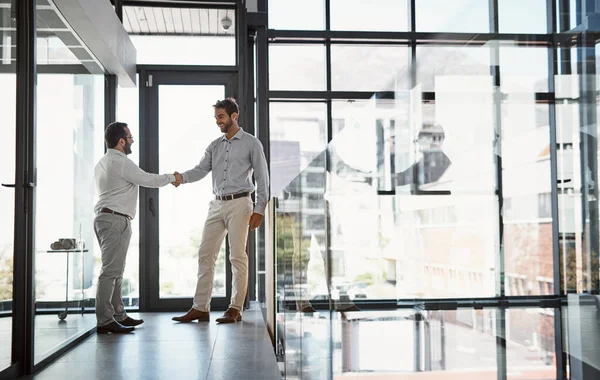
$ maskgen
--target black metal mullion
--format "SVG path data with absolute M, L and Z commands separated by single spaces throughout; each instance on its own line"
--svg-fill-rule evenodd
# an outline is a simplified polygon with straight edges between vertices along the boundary
M 418 79 L 417 78 L 417 40 L 414 36 L 414 33 L 416 33 L 416 0 L 410 0 L 410 29 L 413 36 L 410 40 L 411 55 L 410 80 L 410 88 L 413 89 L 417 84 Z
M 246 73 L 246 79 L 244 84 L 240 79 L 240 85 L 245 86 L 245 96 L 242 101 L 245 110 L 246 120 L 245 124 L 249 133 L 256 135 L 255 115 L 254 106 L 255 108 L 254 87 L 254 75 L 253 71 L 254 65 L 254 56 L 253 52 L 254 44 L 246 33 L 246 37 L 240 42 L 246 45 L 244 60 L 244 69 L 239 71 Z M 260 250 L 256 248 L 257 235 L 260 233 L 257 229 L 257 232 L 249 234 L 247 246 L 249 247 L 248 257 L 252 258 L 249 263 L 248 289 L 247 294 L 247 302 L 258 300 L 257 294 L 258 270 L 257 272 Z M 247 30 L 247 26 L 243 27 Z
M 158 262 L 158 252 L 154 237 L 156 233 L 152 220 L 153 215 L 149 209 L 149 203 L 152 196 L 151 189 L 140 186 L 139 209 L 140 248 L 139 255 L 139 269 L 140 283 L 139 308 L 140 312 L 149 311 L 154 307 L 158 298 L 159 287 L 158 268 L 154 268 Z M 157 95 L 152 93 L 154 87 L 149 87 L 149 78 L 154 74 L 150 71 L 142 70 L 139 74 L 139 134 L 141 142 L 139 156 L 140 169 L 150 170 L 152 157 L 151 136 L 156 132 L 153 127 L 154 115 L 151 114 L 157 105 Z
M 241 1 L 228 1 L 218 2 L 220 1 L 202 2 L 181 0 L 175 1 L 155 1 L 151 0 L 147 1 L 129 0 L 122 0 L 122 5 L 130 7 L 149 7 L 172 8 L 199 9 L 228 9 L 232 10 L 236 9 L 236 4 Z
M 105 81 L 104 92 L 105 96 L 104 100 L 105 104 L 105 110 L 104 125 L 107 126 L 108 124 L 117 120 L 117 88 L 118 80 L 116 75 L 112 74 L 105 74 Z M 118 18 L 122 21 L 123 19 L 123 9 L 122 0 L 111 0 Z M 106 147 L 104 143 L 104 152 L 106 152 Z
M 123 21 L 123 0 L 111 0 L 112 5 L 113 4 L 115 12 L 120 20 Z
M 504 243 L 504 225 L 502 212 L 503 206 L 502 143 L 502 123 L 501 116 L 502 112 L 501 73 L 499 63 L 499 48 L 498 44 L 494 44 L 490 50 L 492 66 L 490 68 L 490 72 L 493 82 L 492 98 L 493 106 L 493 126 L 495 130 L 495 134 L 493 150 L 495 159 L 496 185 L 496 190 L 498 205 L 498 214 L 497 218 L 498 228 L 498 248 L 496 264 L 496 289 L 498 297 L 502 298 L 506 296 L 505 291 L 505 266 Z M 507 380 L 507 356 L 506 327 L 506 311 L 503 307 L 496 310 L 496 344 L 497 376 L 498 380 Z M 499 7 L 498 0 L 489 0 L 490 34 L 498 34 L 499 28 Z
M 552 241 L 554 294 L 558 296 L 564 293 L 562 291 L 561 272 L 561 257 L 559 235 L 559 213 L 558 192 L 557 190 L 558 182 L 557 137 L 556 108 L 555 102 L 549 102 L 549 127 L 551 186 Z M 556 380 L 562 380 L 566 379 L 566 357 L 563 346 L 562 308 L 558 307 L 554 309 L 554 345 L 556 365 Z M 549 50 L 548 61 L 548 77 L 549 93 L 555 93 L 555 77 L 558 73 L 558 55 L 557 40 Z M 556 1 L 554 0 L 547 0 L 547 31 L 554 34 L 557 30 L 557 23 L 558 19 Z
M 108 127 L 108 124 L 117 120 L 117 82 L 118 80 L 116 75 L 108 74 L 104 76 L 104 101 L 105 105 L 104 125 Z M 106 154 L 106 146 L 103 142 L 104 151 Z
M 293 91 L 283 91 L 277 90 L 275 91 L 269 91 L 269 97 L 271 101 L 308 102 L 325 102 L 329 99 L 340 99 L 344 100 L 351 99 L 359 99 L 370 100 L 374 98 L 383 99 L 394 100 L 396 95 L 393 91 Z M 555 101 L 555 94 L 552 92 L 538 92 L 534 94 L 536 104 L 549 104 Z M 422 101 L 427 102 L 435 102 L 435 92 L 431 91 L 425 91 L 420 93 Z M 412 86 L 416 85 L 417 79 L 417 70 L 411 70 L 411 75 L 410 79 L 415 82 Z M 416 58 L 413 54 L 412 62 L 413 66 L 416 66 Z M 500 96 L 503 100 L 506 95 L 500 92 Z
M 34 0 L 22 0 L 17 2 L 17 63 L 16 78 L 17 87 L 16 98 L 16 146 L 14 244 L 13 291 L 12 362 L 18 364 L 18 375 L 28 375 L 33 372 L 34 360 L 34 328 L 35 306 L 34 292 L 35 284 L 34 252 L 35 222 L 35 118 L 36 96 L 36 12 Z
M 328 353 L 329 357 L 333 358 L 334 348 L 333 338 L 334 320 L 334 302 L 331 296 L 331 283 L 333 270 L 332 266 L 331 217 L 331 213 L 328 200 L 324 200 L 325 212 L 325 233 L 326 261 L 325 266 L 328 295 L 329 327 L 328 332 Z M 327 123 L 325 157 L 325 173 L 331 172 L 331 165 L 330 144 L 333 138 L 333 130 L 332 99 L 326 100 Z M 332 90 L 332 69 L 331 38 L 325 40 L 325 51 L 326 55 L 325 59 L 326 67 L 326 90 L 329 94 Z M 331 0 L 325 0 L 325 14 L 326 32 L 331 31 Z M 334 372 L 334 367 L 333 360 L 327 360 L 327 370 L 328 378 L 333 380 Z

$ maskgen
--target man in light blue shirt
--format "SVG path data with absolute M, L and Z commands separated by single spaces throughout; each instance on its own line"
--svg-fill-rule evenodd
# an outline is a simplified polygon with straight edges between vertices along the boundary
M 257 138 L 245 132 L 238 124 L 239 107 L 233 98 L 228 98 L 214 104 L 216 123 L 224 135 L 210 143 L 198 165 L 192 169 L 176 175 L 177 180 L 176 185 L 199 181 L 211 172 L 215 199 L 211 201 L 198 253 L 199 257 L 198 280 L 192 308 L 184 315 L 172 319 L 179 322 L 209 321 L 210 306 L 216 259 L 224 238 L 228 233 L 230 248 L 230 260 L 232 265 L 233 279 L 231 301 L 228 310 L 216 321 L 220 323 L 231 323 L 241 320 L 241 313 L 247 290 L 248 266 L 248 258 L 246 252 L 246 242 L 248 234 L 248 225 L 253 231 L 261 224 L 269 197 L 269 181 L 268 170 L 262 145 Z M 251 195 L 254 190 L 252 179 L 253 173 L 257 184 L 256 206 L 252 200 Z

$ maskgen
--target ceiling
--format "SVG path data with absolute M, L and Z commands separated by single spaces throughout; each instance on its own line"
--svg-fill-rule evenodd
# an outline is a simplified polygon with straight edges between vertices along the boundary
M 194 8 L 170 7 L 157 7 L 125 6 L 123 9 L 123 23 L 127 32 L 134 35 L 176 35 L 199 36 L 235 36 L 235 11 L 231 9 Z
M 82 65 L 89 73 L 103 73 L 104 71 L 99 62 L 81 42 L 79 38 L 72 30 L 54 4 L 46 0 L 36 0 L 37 65 Z M 13 64 L 16 60 L 16 31 L 13 11 L 12 13 L 10 0 L 0 0 L 0 65 Z

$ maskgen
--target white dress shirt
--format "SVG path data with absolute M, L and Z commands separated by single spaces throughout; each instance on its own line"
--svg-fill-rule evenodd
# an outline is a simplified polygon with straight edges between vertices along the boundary
M 94 210 L 97 214 L 104 208 L 127 215 L 134 219 L 138 198 L 138 187 L 158 188 L 169 184 L 175 181 L 174 174 L 163 174 L 163 175 L 148 173 L 141 169 L 134 163 L 121 151 L 114 149 L 108 149 L 106 154 L 101 158 L 95 168 L 95 176 L 96 190 L 99 198 Z

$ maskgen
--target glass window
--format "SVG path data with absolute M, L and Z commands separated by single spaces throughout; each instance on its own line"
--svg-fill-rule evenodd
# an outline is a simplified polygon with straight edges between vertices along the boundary
M 395 45 L 388 46 L 378 45 L 342 45 L 334 44 L 331 48 L 332 91 L 393 91 L 399 89 L 410 89 L 410 55 L 408 47 Z
M 501 107 L 502 117 L 502 152 L 503 197 L 511 199 L 508 212 L 505 204 L 504 237 L 505 272 L 519 281 L 519 286 L 515 287 L 511 295 L 538 295 L 539 289 L 537 283 L 539 277 L 553 278 L 552 218 L 551 209 L 551 186 L 550 135 L 548 118 L 549 110 L 547 105 L 536 104 L 533 95 L 528 100 L 521 96 L 508 94 Z M 507 292 L 511 290 L 507 285 Z
M 517 0 L 498 0 L 498 7 L 499 33 L 548 33 L 547 22 L 547 0 L 529 0 L 525 1 Z
M 512 380 L 518 380 L 530 377 L 538 379 L 551 380 L 556 378 L 555 337 L 554 323 L 555 313 L 554 309 L 535 308 L 515 309 L 506 310 L 507 362 L 507 368 L 508 372 L 507 379 Z
M 78 61 L 47 60 L 53 53 L 40 54 L 51 45 L 37 44 L 38 69 L 43 66 L 42 72 L 37 75 L 36 130 L 36 170 L 35 235 L 35 298 L 36 302 L 34 360 L 37 364 L 60 347 L 76 338 L 96 325 L 95 314 L 83 314 L 84 309 L 93 305 L 97 275 L 94 271 L 97 254 L 93 226 L 95 200 L 94 167 L 103 153 L 104 109 L 104 75 L 96 75 L 99 66 L 90 66 L 91 62 L 86 57 L 79 54 L 82 49 L 80 45 L 73 45 L 72 40 L 76 39 L 69 26 L 62 23 L 63 17 L 52 3 L 43 2 L 45 6 L 37 9 L 38 31 L 49 41 L 60 41 Z M 63 63 L 75 63 L 79 74 L 70 73 Z M 61 30 L 59 34 L 47 34 L 50 26 Z M 89 74 L 81 74 L 81 67 L 85 68 Z
M 10 20 L 11 6 L 9 3 L 7 7 L 0 7 L 0 29 L 5 31 L 0 33 L 0 130 L 6 143 L 0 151 L 0 161 L 4 164 L 0 165 L 0 182 L 6 184 L 15 183 L 15 178 L 16 98 L 16 79 L 15 70 L 16 32 L 9 30 L 15 26 Z M 15 190 L 11 188 L 0 187 L 0 244 L 0 371 L 11 364 L 13 287 L 14 227 L 14 200 Z M 14 7 L 18 3 L 12 3 Z
M 421 32 L 460 32 L 485 33 L 490 32 L 489 17 L 489 1 L 485 0 L 455 0 L 451 1 L 443 0 L 416 0 L 416 31 Z
M 325 161 L 325 153 L 327 137 L 326 119 L 326 107 L 324 103 L 283 103 L 271 102 L 270 107 L 270 122 L 271 176 L 271 190 L 273 196 L 280 196 L 283 190 L 293 188 L 301 190 L 304 185 L 302 178 L 308 176 L 324 176 Z M 317 194 L 323 194 L 324 190 L 321 186 Z
M 129 129 L 134 138 L 134 143 L 132 146 L 132 153 L 127 157 L 139 166 L 139 150 L 144 146 L 144 142 L 140 134 L 139 123 L 139 74 L 136 78 L 137 87 L 118 87 L 117 103 L 117 120 L 128 124 Z M 139 218 L 136 218 L 131 224 L 132 235 L 127 255 L 127 261 L 123 278 L 122 293 L 123 299 L 126 309 L 134 309 L 139 307 L 139 245 L 140 241 L 139 232 Z M 96 241 L 96 264 L 94 270 L 96 278 L 101 268 L 101 253 Z M 139 215 L 139 203 L 136 209 L 136 215 Z
M 497 201 L 495 197 L 494 137 L 491 82 L 469 89 L 473 92 L 453 92 L 460 87 L 461 78 L 447 78 L 445 85 L 451 92 L 437 91 L 435 105 L 412 104 L 408 107 L 400 101 L 378 99 L 360 102 L 333 102 L 334 135 L 330 147 L 332 160 L 329 186 L 331 244 L 344 255 L 344 276 L 336 281 L 345 281 L 355 287 L 362 287 L 367 298 L 461 297 L 470 296 L 489 296 L 495 294 L 494 268 L 497 227 Z M 477 286 L 440 286 L 428 285 L 431 279 L 425 268 L 436 268 L 443 279 L 452 279 L 457 266 L 461 275 L 477 275 Z M 386 177 L 391 178 L 396 196 L 378 195 L 379 180 Z M 361 141 L 360 150 L 356 148 L 355 141 Z M 441 242 L 453 241 L 452 247 Z
M 205 180 L 176 189 L 170 185 L 160 190 L 160 200 L 157 212 L 159 219 L 158 253 L 159 257 L 159 295 L 161 299 L 188 297 L 195 292 L 198 276 L 198 250 L 201 245 L 205 216 L 209 215 L 210 204 L 214 197 L 212 181 Z M 174 85 L 160 84 L 158 88 L 158 141 L 159 173 L 172 173 L 177 170 L 181 172 L 197 165 L 208 146 L 223 135 L 215 125 L 214 110 L 212 106 L 216 99 L 225 99 L 226 90 L 224 85 Z M 226 297 L 226 242 L 224 239 L 216 258 L 213 276 L 212 297 Z M 179 133 L 173 133 L 173 125 L 178 125 Z
M 35 239 L 36 265 L 36 302 L 38 311 L 48 308 L 72 311 L 65 319 L 64 332 L 56 331 L 57 314 L 36 315 L 36 362 L 40 361 L 66 339 L 72 338 L 96 324 L 94 314 L 77 314 L 95 295 L 95 259 L 98 255 L 93 225 L 95 200 L 94 167 L 103 152 L 104 76 L 77 74 L 39 74 L 37 90 L 37 138 L 36 235 Z M 61 88 L 62 96 L 56 96 L 56 88 Z M 75 243 L 63 243 L 70 240 Z
M 236 65 L 236 41 L 235 37 L 236 15 L 233 9 L 185 8 L 145 7 L 123 7 L 123 23 L 137 51 L 137 64 L 208 65 Z
M 304 0 L 301 3 L 293 0 L 268 0 L 268 25 L 269 29 L 293 30 L 325 30 L 325 11 L 324 0 Z
M 501 84 L 501 88 L 504 93 L 516 92 L 523 93 L 548 92 L 548 48 L 500 46 L 499 51 L 499 60 Z
M 331 0 L 331 30 L 358 31 L 406 31 L 410 30 L 410 13 L 408 0 L 372 0 L 368 1 L 360 0 Z
M 221 38 L 207 37 L 175 36 L 138 36 L 132 35 L 131 39 L 137 51 L 137 64 L 154 64 L 177 65 L 181 64 L 194 65 L 236 65 L 235 41 L 234 37 L 225 37 Z
M 310 188 L 315 188 L 324 189 L 326 184 L 325 182 L 326 178 L 325 177 L 325 173 L 311 173 L 309 172 L 304 175 L 305 181 L 305 187 Z
M 472 87 L 491 86 L 492 78 L 490 74 L 490 51 L 488 47 L 453 47 L 431 46 L 417 46 L 417 82 L 421 87 L 422 91 L 453 91 L 457 92 L 470 91 Z
M 325 183 L 318 187 L 313 187 L 306 184 L 307 177 L 320 178 L 325 177 L 325 165 L 327 134 L 326 122 L 327 118 L 325 103 L 282 103 L 270 102 L 270 129 L 271 185 L 272 195 L 279 197 L 276 220 L 278 237 L 276 244 L 278 291 L 281 301 L 289 303 L 291 308 L 300 309 L 310 306 L 311 300 L 320 295 L 327 295 L 326 262 L 326 238 L 327 234 L 325 220 L 326 211 L 325 190 Z
M 269 47 L 269 84 L 270 90 L 326 90 L 325 49 L 324 45 L 289 45 L 271 44 Z

